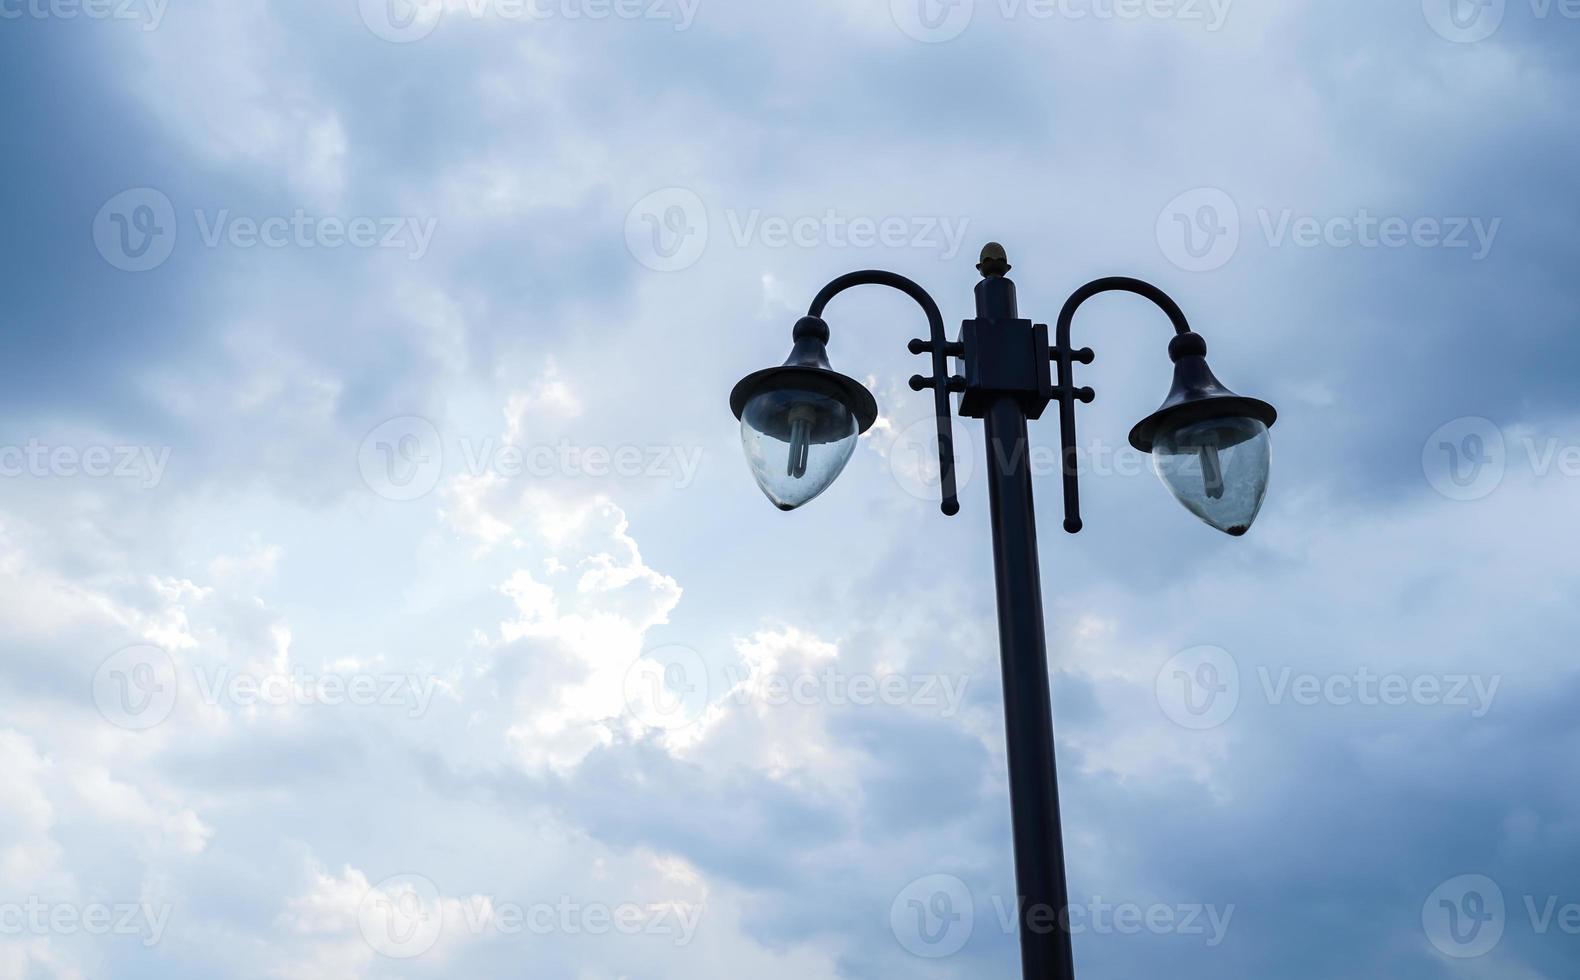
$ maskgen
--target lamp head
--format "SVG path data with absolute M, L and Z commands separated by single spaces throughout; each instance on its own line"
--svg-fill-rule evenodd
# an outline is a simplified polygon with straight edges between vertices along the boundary
M 1206 342 L 1192 331 L 1176 335 L 1168 348 L 1175 365 L 1174 385 L 1161 407 L 1132 428 L 1129 439 L 1134 448 L 1153 455 L 1154 470 L 1181 504 L 1210 525 L 1236 537 L 1246 533 L 1260 509 L 1266 490 L 1270 467 L 1269 429 L 1278 417 L 1275 408 L 1262 400 L 1239 395 L 1220 383 L 1206 363 Z
M 849 461 L 859 435 L 875 424 L 878 406 L 870 392 L 858 382 L 832 370 L 825 349 L 831 333 L 822 318 L 807 316 L 798 321 L 793 331 L 794 347 L 783 365 L 754 372 L 735 385 L 730 398 L 732 410 L 741 423 L 742 441 L 756 482 L 770 500 L 782 510 L 792 510 L 803 505 L 827 489 Z

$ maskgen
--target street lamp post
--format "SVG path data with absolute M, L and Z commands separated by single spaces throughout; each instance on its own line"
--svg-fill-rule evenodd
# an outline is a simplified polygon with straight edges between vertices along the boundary
M 1096 279 L 1071 295 L 1053 330 L 1020 317 L 1003 247 L 991 242 L 982 251 L 975 318 L 964 322 L 957 341 L 949 341 L 939 307 L 919 285 L 894 273 L 871 271 L 843 275 L 821 290 L 793 331 L 794 347 L 786 364 L 747 375 L 730 394 L 750 465 L 762 491 L 782 510 L 794 510 L 823 492 L 847 464 L 859 436 L 877 420 L 877 403 L 863 385 L 831 369 L 825 350 L 831 333 L 821 315 L 835 295 L 858 285 L 884 285 L 909 294 L 928 315 L 930 338 L 910 341 L 911 353 L 931 355 L 932 373 L 911 378 L 912 389 L 934 391 L 943 513 L 958 514 L 949 394 L 960 393 L 959 413 L 984 423 L 1003 681 L 1022 964 L 1025 980 L 1073 980 L 1073 968 L 1027 427 L 1053 402 L 1059 403 L 1066 532 L 1080 531 L 1075 404 L 1093 400 L 1093 389 L 1073 385 L 1074 363 L 1091 364 L 1094 352 L 1070 347 L 1070 327 L 1078 307 L 1101 292 L 1122 291 L 1140 295 L 1162 308 L 1177 331 L 1168 349 L 1175 366 L 1174 384 L 1162 407 L 1131 429 L 1130 444 L 1151 456 L 1160 478 L 1182 504 L 1212 526 L 1239 537 L 1251 526 L 1265 494 L 1270 458 L 1268 432 L 1277 415 L 1269 403 L 1235 394 L 1218 382 L 1205 362 L 1206 345 L 1171 298 L 1149 283 L 1127 278 Z M 963 363 L 963 374 L 950 374 L 950 359 Z

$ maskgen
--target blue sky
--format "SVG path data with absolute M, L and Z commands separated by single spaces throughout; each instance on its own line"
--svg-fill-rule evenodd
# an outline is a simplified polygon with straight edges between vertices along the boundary
M 1078 379 L 1099 392 L 1080 417 L 1085 532 L 1061 534 L 1053 415 L 1032 427 L 1059 758 L 1080 976 L 1563 980 L 1580 966 L 1580 805 L 1575 536 L 1580 486 L 1576 254 L 1580 9 L 1560 1 L 814 0 L 790 7 L 700 0 L 1 1 L 0 324 L 9 345 L 0 368 L 0 980 L 103 977 L 956 978 L 1017 975 L 1004 746 L 984 480 L 974 455 L 962 460 L 962 515 L 941 518 L 927 465 L 930 398 L 908 391 L 921 315 L 899 294 L 852 292 L 829 308 L 834 365 L 871 386 L 883 414 L 834 488 L 800 512 L 777 513 L 752 484 L 726 398 L 738 377 L 784 358 L 793 322 L 822 283 L 853 268 L 892 268 L 931 289 L 952 325 L 969 315 L 976 251 L 989 239 L 1008 246 L 1024 314 L 1046 322 L 1083 281 L 1122 274 L 1155 281 L 1183 304 L 1225 383 L 1278 405 L 1269 500 L 1250 535 L 1233 541 L 1180 510 L 1123 437 L 1167 392 L 1166 320 L 1128 296 L 1088 303 L 1074 331 L 1098 356 Z M 980 453 L 980 427 L 959 422 L 962 452 Z

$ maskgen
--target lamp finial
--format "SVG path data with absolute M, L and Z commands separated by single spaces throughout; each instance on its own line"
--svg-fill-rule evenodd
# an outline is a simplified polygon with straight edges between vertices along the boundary
M 1012 268 L 1007 259 L 1007 255 L 1003 246 L 996 242 L 991 242 L 983 247 L 977 268 L 984 278 L 1004 277 Z

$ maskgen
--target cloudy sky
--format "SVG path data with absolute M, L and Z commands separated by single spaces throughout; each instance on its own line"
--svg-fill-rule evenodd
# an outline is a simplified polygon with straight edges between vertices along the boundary
M 793 321 L 825 281 L 852 268 L 887 267 L 926 284 L 953 323 L 968 315 L 980 244 L 1006 243 L 1025 314 L 1044 321 L 1086 279 L 1123 273 L 1153 280 L 1180 299 L 1227 384 L 1278 405 L 1272 489 L 1256 528 L 1235 541 L 1178 508 L 1123 436 L 1167 391 L 1166 320 L 1130 296 L 1088 303 L 1075 329 L 1098 400 L 1080 415 L 1086 531 L 1061 534 L 1053 416 L 1032 427 L 1077 966 L 1081 976 L 1566 980 L 1580 970 L 1580 562 L 1580 297 L 1574 229 L 1580 221 L 1580 7 L 1554 0 L 810 0 L 794 5 L 693 0 L 0 0 L 4 230 L 0 243 L 0 978 L 974 978 L 1018 976 L 1001 703 L 980 427 L 961 423 L 963 513 L 940 517 L 927 459 L 929 399 L 906 388 L 921 314 L 898 293 L 854 292 L 829 309 L 834 364 L 870 385 L 883 413 L 837 484 L 805 510 L 779 514 L 752 484 L 726 397 L 738 377 L 784 358 Z

